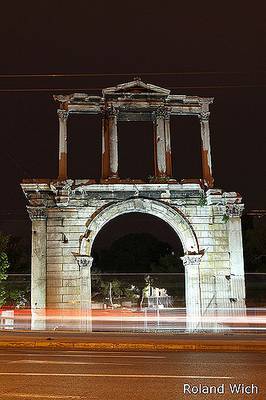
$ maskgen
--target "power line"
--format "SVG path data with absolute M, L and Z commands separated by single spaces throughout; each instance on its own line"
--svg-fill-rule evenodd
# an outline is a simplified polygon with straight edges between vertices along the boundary
M 0 92 L 30 92 L 28 93 L 35 92 L 54 92 L 79 91 L 83 90 L 90 91 L 101 91 L 105 88 L 102 87 L 88 88 L 83 87 L 79 88 L 71 88 L 67 87 L 69 88 L 18 88 L 0 89 Z M 260 84 L 262 85 L 256 84 L 258 85 L 217 85 L 195 86 L 166 86 L 166 88 L 176 90 L 176 89 L 180 90 L 187 89 L 230 89 L 253 88 L 265 88 L 266 84 Z
M 2 153 L 3 155 L 8 157 L 17 168 L 18 170 L 22 172 L 22 176 L 26 176 L 25 175 L 29 177 L 31 176 L 27 170 L 13 157 L 11 155 L 7 150 L 6 147 Z
M 69 74 L 65 73 L 43 74 L 0 74 L 0 78 L 50 78 L 75 77 L 73 78 L 80 77 L 104 77 L 109 76 L 107 77 L 120 76 L 132 76 L 130 77 L 139 76 L 180 76 L 189 75 L 187 76 L 196 75 L 237 75 L 256 74 L 265 73 L 265 71 L 262 70 L 258 71 L 187 71 L 165 72 L 142 72 L 120 73 L 71 73 Z

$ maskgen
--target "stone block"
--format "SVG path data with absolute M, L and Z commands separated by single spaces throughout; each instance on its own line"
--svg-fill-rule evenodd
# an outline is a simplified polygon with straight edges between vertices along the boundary
M 228 246 L 228 239 L 225 237 L 209 237 L 207 238 L 198 238 L 199 245 L 202 246 Z
M 47 287 L 61 287 L 63 284 L 63 280 L 61 279 L 49 279 L 48 275 L 47 277 Z
M 86 228 L 85 224 L 84 226 L 77 225 L 69 226 L 62 225 L 64 226 L 48 226 L 47 228 L 47 232 L 52 233 L 63 233 L 67 235 L 69 233 L 75 233 L 80 235 L 81 234 L 85 232 Z
M 47 228 L 52 227 L 58 227 L 63 226 L 63 218 L 48 218 L 47 221 Z
M 72 254 L 72 256 L 63 256 L 63 264 L 73 264 L 77 261 L 75 261 L 75 258 Z M 78 248 L 77 246 L 77 250 L 78 252 Z
M 52 208 L 48 210 L 48 218 L 50 219 L 60 218 L 64 218 L 68 219 L 70 218 L 74 219 L 78 218 L 78 213 L 76 210 L 65 208 L 64 209 L 60 209 L 56 207 L 57 208 Z
M 68 241 L 68 243 L 64 243 L 66 246 L 69 242 L 74 241 L 79 242 L 80 236 L 85 232 L 80 233 L 80 232 L 73 233 L 75 232 L 68 233 L 65 233 L 63 232 L 65 235 Z
M 47 256 L 47 264 L 62 264 L 63 262 L 63 256 Z
M 53 295 L 49 295 L 49 299 L 48 297 L 47 302 L 52 303 L 58 303 L 62 302 L 63 296 L 59 294 L 55 294 Z
M 63 271 L 67 271 L 65 272 L 72 271 L 79 271 L 79 265 L 78 267 L 77 263 L 73 263 L 71 264 L 64 264 L 63 267 Z
M 78 295 L 63 295 L 63 302 L 66 303 L 80 303 L 80 296 Z
M 52 272 L 47 272 L 47 278 L 50 279 L 61 279 L 63 275 L 63 272 L 61 271 L 50 271 Z
M 86 227 L 86 223 L 89 217 L 88 215 L 88 218 L 84 218 L 70 219 L 65 219 L 64 221 L 64 225 L 65 227 L 69 226 L 73 226 L 84 227 L 82 228 Z
M 67 243 L 63 243 L 63 247 L 62 245 L 63 248 L 70 247 L 77 248 L 78 250 L 79 246 L 79 236 L 81 235 L 79 235 L 77 240 L 68 240 L 68 242 Z
M 206 252 L 204 256 L 204 258 L 207 262 L 218 261 L 226 261 L 230 259 L 229 252 L 220 253 L 216 253 Z
M 229 251 L 228 245 L 210 245 L 209 247 L 208 245 L 207 252 L 210 253 L 210 252 L 217 253 L 224 253 Z
M 79 287 L 71 286 L 63 286 L 65 287 L 60 287 L 56 288 L 52 287 L 51 288 L 47 288 L 47 295 L 79 295 L 80 291 L 80 289 Z
M 62 271 L 62 264 L 49 264 L 48 262 L 47 267 L 47 272 L 58 272 Z
M 79 247 L 75 246 L 77 247 L 67 247 L 63 248 L 63 256 L 72 256 L 74 252 L 75 253 L 78 253 L 79 251 Z
M 79 270 L 73 270 L 69 271 L 64 271 L 63 274 L 63 279 L 74 279 L 79 278 L 80 274 Z
M 75 279 L 63 279 L 63 286 L 68 286 L 79 287 L 79 280 Z
M 55 240 L 63 242 L 61 241 L 63 241 L 62 232 L 60 233 L 53 233 L 47 232 L 47 241 L 53 241 Z
M 63 249 L 59 247 L 55 248 L 47 248 L 47 256 L 61 256 L 63 253 Z

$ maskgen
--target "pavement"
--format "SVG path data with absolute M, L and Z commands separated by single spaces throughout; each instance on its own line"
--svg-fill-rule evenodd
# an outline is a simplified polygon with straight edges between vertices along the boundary
M 180 351 L 211 352 L 266 352 L 266 335 L 262 334 L 196 334 L 162 334 L 140 333 L 110 333 L 104 332 L 86 333 L 63 331 L 0 331 L 0 349 L 8 348 L 21 349 L 69 350 L 116 351 L 169 351 L 176 352 Z
M 235 353 L 229 352 L 140 352 L 80 351 L 23 349 L 2 349 L 0 353 L 0 400 L 17 400 L 101 400 L 105 399 L 112 400 L 207 400 L 215 399 L 232 400 L 266 400 L 266 362 L 264 353 L 244 352 Z

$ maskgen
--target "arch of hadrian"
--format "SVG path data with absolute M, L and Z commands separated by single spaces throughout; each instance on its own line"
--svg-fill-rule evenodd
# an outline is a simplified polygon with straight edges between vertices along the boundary
M 53 96 L 59 104 L 58 114 L 59 122 L 59 175 L 57 179 L 41 179 L 24 180 L 21 185 L 28 202 L 27 208 L 32 224 L 32 280 L 31 295 L 33 319 L 33 326 L 38 327 L 38 315 L 47 308 L 56 309 L 78 308 L 86 329 L 90 329 L 91 287 L 90 271 L 92 263 L 91 250 L 94 239 L 103 226 L 115 217 L 127 213 L 147 213 L 162 219 L 175 231 L 183 246 L 183 259 L 185 274 L 185 288 L 188 331 L 204 330 L 204 318 L 217 313 L 217 309 L 227 309 L 230 316 L 245 309 L 245 289 L 241 221 L 243 206 L 240 195 L 235 192 L 226 192 L 213 187 L 209 124 L 209 106 L 214 99 L 182 95 L 171 95 L 170 91 L 135 79 L 131 82 L 104 89 L 101 97 L 81 93 Z M 97 114 L 102 120 L 102 177 L 99 182 L 91 179 L 75 180 L 69 179 L 67 173 L 67 122 L 72 114 Z M 154 174 L 152 182 L 136 180 L 123 180 L 119 178 L 118 151 L 119 121 L 140 121 L 153 121 L 154 143 Z M 201 140 L 202 174 L 201 179 L 175 181 L 172 176 L 170 129 L 170 116 L 187 116 L 199 116 Z M 218 329 L 215 321 L 212 329 Z

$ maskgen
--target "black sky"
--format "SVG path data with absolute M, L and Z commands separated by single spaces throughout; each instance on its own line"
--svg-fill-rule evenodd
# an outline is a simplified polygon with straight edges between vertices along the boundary
M 0 157 L 1 191 L 0 204 L 0 229 L 18 230 L 27 222 L 15 220 L 24 215 L 25 202 L 18 183 L 25 177 L 56 177 L 58 136 L 56 109 L 52 94 L 79 91 L 101 94 L 99 89 L 129 80 L 138 75 L 145 81 L 171 89 L 172 93 L 215 97 L 211 118 L 211 138 L 214 176 L 217 187 L 242 193 L 247 208 L 266 208 L 265 179 L 265 99 L 265 50 L 266 46 L 265 5 L 264 1 L 246 2 L 241 1 L 221 2 L 183 2 L 167 1 L 104 1 L 100 2 L 76 1 L 15 2 L 2 5 L 0 30 L 1 36 L 0 87 L 1 140 Z M 99 121 L 84 118 L 70 121 L 69 161 L 72 177 L 97 177 L 100 172 L 99 166 L 100 138 Z M 172 121 L 172 138 L 174 153 L 174 172 L 177 177 L 200 177 L 199 156 L 199 132 L 194 121 Z M 125 152 L 121 160 L 125 174 L 141 174 L 140 165 L 146 162 L 151 137 L 143 133 L 146 128 L 142 126 L 138 134 L 143 140 L 139 157 L 144 161 L 132 169 L 133 163 L 124 161 L 132 152 L 132 137 L 136 128 L 121 128 L 121 147 Z M 53 77 L 9 77 L 13 74 L 17 75 L 30 74 L 92 74 L 91 76 Z M 149 168 L 148 160 L 145 166 L 147 173 Z

